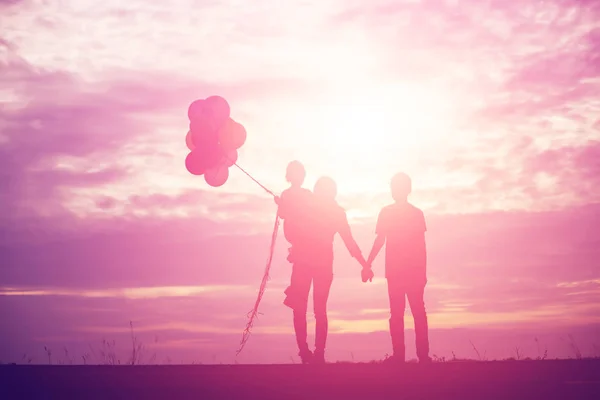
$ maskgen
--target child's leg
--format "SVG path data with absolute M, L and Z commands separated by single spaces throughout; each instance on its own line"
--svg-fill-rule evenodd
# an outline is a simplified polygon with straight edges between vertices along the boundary
M 404 315 L 406 302 L 405 297 L 405 290 L 401 282 L 396 279 L 388 279 L 388 291 L 390 306 L 390 318 L 389 322 L 391 341 L 392 339 L 393 353 L 394 357 L 401 361 L 405 360 L 404 320 Z
M 328 271 L 315 274 L 313 282 L 313 300 L 315 320 L 315 362 L 325 363 L 324 356 L 328 331 L 327 302 L 333 278 L 333 274 Z
M 307 312 L 308 295 L 310 290 L 310 286 L 312 282 L 312 277 L 305 268 L 294 264 L 293 268 L 290 287 L 285 290 L 287 295 L 284 304 L 293 309 L 293 322 L 295 334 L 300 355 L 304 362 L 308 360 L 312 354 L 309 349 L 307 341 L 307 320 L 306 316 Z
M 424 300 L 424 286 L 411 287 L 407 292 L 407 296 L 414 320 L 414 325 L 416 344 L 417 355 L 420 361 L 429 361 L 429 350 L 428 327 L 428 323 Z
M 310 286 L 312 281 L 312 278 L 305 267 L 297 264 L 293 264 L 291 277 L 290 281 L 290 285 L 286 288 L 284 292 L 286 296 L 283 303 L 290 308 L 294 310 L 298 309 L 306 308 L 308 299 L 308 294 L 310 290 Z

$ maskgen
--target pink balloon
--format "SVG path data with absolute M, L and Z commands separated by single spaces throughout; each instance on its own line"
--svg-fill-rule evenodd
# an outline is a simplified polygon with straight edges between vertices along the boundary
M 205 101 L 205 110 L 211 117 L 217 126 L 221 126 L 230 116 L 230 107 L 227 101 L 223 97 L 217 96 L 209 96 Z
M 191 121 L 195 119 L 203 116 L 206 110 L 205 104 L 205 100 L 201 99 L 193 101 L 188 108 L 188 117 Z
M 203 144 L 196 147 L 187 155 L 185 162 L 187 170 L 194 175 L 202 175 L 209 169 L 215 168 L 222 163 L 223 153 L 218 144 L 208 145 L 210 144 Z
M 205 143 L 214 143 L 218 142 L 218 132 L 213 122 L 208 118 L 204 116 L 193 119 L 190 123 L 189 129 L 191 133 L 191 140 L 195 147 L 200 146 Z
M 195 147 L 197 147 L 193 144 L 191 131 L 187 131 L 189 132 L 186 135 L 186 145 L 190 151 L 194 150 Z
M 219 142 L 224 150 L 235 150 L 240 148 L 245 143 L 247 136 L 246 130 L 242 125 L 230 118 L 223 124 L 219 130 L 218 135 Z
M 185 163 L 186 168 L 191 174 L 196 175 L 200 175 L 204 174 L 207 169 L 206 161 L 202 157 L 202 155 L 197 152 L 193 151 L 186 156 Z
M 232 150 L 224 152 L 222 162 L 226 167 L 230 167 L 234 165 L 237 161 L 238 157 L 238 151 L 236 150 Z
M 223 165 L 218 166 L 207 170 L 204 175 L 206 183 L 213 187 L 219 187 L 225 184 L 228 179 L 229 175 L 229 168 Z

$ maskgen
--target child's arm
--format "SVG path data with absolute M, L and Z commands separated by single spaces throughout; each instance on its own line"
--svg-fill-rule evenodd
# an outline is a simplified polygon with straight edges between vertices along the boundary
M 386 216 L 385 207 L 379 214 L 377 221 L 376 228 L 376 237 L 369 255 L 367 262 L 367 264 L 371 265 L 379 253 L 386 241 L 386 234 L 387 230 L 386 227 L 388 218 Z
M 366 261 L 364 258 L 360 249 L 352 235 L 351 229 L 347 220 L 345 212 L 343 214 L 343 218 L 341 218 L 339 227 L 338 232 L 343 241 L 351 256 L 359 261 L 360 264 L 364 269 L 367 265 Z
M 279 218 L 284 219 L 287 217 L 287 209 L 285 191 L 279 196 L 275 196 L 274 200 L 278 207 L 277 212 Z
M 345 212 L 344 211 L 341 221 L 340 229 L 338 231 L 351 255 L 359 262 L 362 267 L 361 278 L 363 282 L 372 281 L 374 275 L 372 271 L 371 266 L 364 258 L 364 257 L 352 235 L 350 226 L 349 226 Z
M 385 243 L 386 238 L 384 234 L 380 234 L 376 236 L 376 237 L 369 255 L 367 262 L 368 265 L 371 265 L 377 256 L 381 249 Z
M 359 247 L 358 246 L 352 235 L 349 225 L 345 225 L 347 226 L 342 229 L 338 231 L 345 245 L 349 252 L 352 257 L 357 259 L 362 265 L 365 263 L 364 257 L 363 257 Z

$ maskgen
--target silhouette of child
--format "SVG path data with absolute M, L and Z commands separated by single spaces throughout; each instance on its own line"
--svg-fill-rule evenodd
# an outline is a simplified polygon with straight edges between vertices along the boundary
M 398 173 L 392 178 L 391 185 L 392 196 L 395 202 L 383 208 L 378 217 L 376 228 L 376 238 L 367 261 L 368 266 L 372 263 L 385 243 L 385 274 L 387 281 L 390 306 L 390 317 L 389 324 L 393 350 L 393 355 L 389 360 L 403 362 L 405 358 L 404 327 L 405 302 L 407 297 L 414 320 L 417 354 L 420 362 L 427 362 L 432 361 L 429 357 L 428 324 L 424 301 L 424 290 L 427 282 L 426 273 L 426 252 L 425 233 L 427 229 L 423 211 L 408 202 L 408 196 L 412 190 L 412 184 L 409 176 L 403 173 Z
M 303 215 L 307 212 L 312 193 L 310 190 L 302 187 L 305 177 L 305 170 L 303 165 L 298 161 L 293 161 L 288 164 L 286 171 L 286 180 L 290 183 L 290 187 L 282 192 L 281 196 L 275 198 L 275 201 L 278 206 L 278 215 L 283 221 L 284 236 L 291 246 L 289 247 L 287 260 L 292 264 L 294 261 L 294 245 L 298 243 L 302 238 L 304 234 L 304 226 L 306 221 Z
M 312 198 L 307 211 L 303 217 L 306 229 L 297 251 L 294 255 L 294 259 L 290 286 L 286 290 L 286 297 L 284 304 L 293 309 L 294 328 L 300 356 L 303 363 L 325 363 L 325 348 L 328 332 L 327 302 L 333 278 L 333 267 L 334 253 L 333 244 L 335 235 L 339 234 L 351 256 L 355 258 L 364 268 L 369 268 L 359 248 L 352 235 L 345 211 L 336 201 L 337 187 L 334 181 L 327 177 L 323 177 L 316 181 Z M 313 301 L 315 320 L 315 348 L 314 355 L 310 350 L 307 343 L 307 305 L 311 284 L 313 289 Z

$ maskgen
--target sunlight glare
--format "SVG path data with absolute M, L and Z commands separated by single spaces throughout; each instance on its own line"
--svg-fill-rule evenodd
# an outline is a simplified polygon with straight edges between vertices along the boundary
M 320 169 L 336 177 L 340 189 L 345 192 L 360 192 L 381 190 L 386 181 L 379 179 L 374 180 L 373 176 L 384 172 L 413 168 L 418 162 L 420 153 L 443 148 L 443 143 L 451 123 L 450 103 L 440 95 L 425 88 L 404 83 L 384 86 L 370 85 L 361 90 L 347 91 L 329 101 L 324 101 L 312 118 L 307 118 L 305 123 L 320 127 L 316 129 L 305 128 L 307 147 L 311 146 L 315 151 L 309 155 L 313 158 L 319 157 Z

